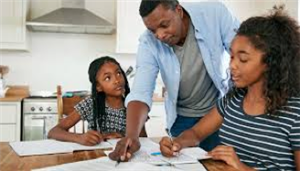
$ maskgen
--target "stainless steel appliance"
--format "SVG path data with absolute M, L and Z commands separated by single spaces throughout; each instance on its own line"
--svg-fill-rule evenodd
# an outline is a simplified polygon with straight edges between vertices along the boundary
M 23 100 L 23 106 L 22 127 L 22 141 L 35 140 L 47 139 L 47 135 L 50 129 L 56 125 L 58 121 L 57 106 L 57 98 L 55 97 L 28 97 Z

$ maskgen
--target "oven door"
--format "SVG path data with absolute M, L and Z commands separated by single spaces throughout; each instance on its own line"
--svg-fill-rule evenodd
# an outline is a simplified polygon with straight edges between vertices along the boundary
M 38 140 L 47 139 L 48 131 L 49 133 L 50 129 L 54 127 L 57 123 L 58 119 L 58 115 L 56 114 L 26 114 L 24 115 L 23 126 L 23 134 L 22 140 L 25 141 Z

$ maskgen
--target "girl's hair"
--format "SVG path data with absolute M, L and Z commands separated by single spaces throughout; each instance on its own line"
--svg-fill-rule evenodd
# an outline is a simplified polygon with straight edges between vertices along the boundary
M 287 104 L 288 98 L 292 96 L 299 96 L 300 88 L 300 36 L 299 27 L 296 21 L 286 14 L 283 10 L 283 6 L 276 7 L 276 5 L 271 12 L 271 15 L 252 17 L 243 22 L 237 31 L 237 35 L 246 36 L 254 47 L 264 53 L 261 61 L 267 65 L 267 69 L 264 74 L 265 80 L 263 89 L 266 100 L 266 112 L 274 116 L 277 110 Z M 229 97 L 236 93 L 238 89 L 234 87 L 229 93 Z
M 94 130 L 97 130 L 97 124 L 99 128 L 101 128 L 103 115 L 104 117 L 105 115 L 105 100 L 106 94 L 103 92 L 97 92 L 97 88 L 96 90 L 97 84 L 97 74 L 101 67 L 106 63 L 113 63 L 117 65 L 120 69 L 125 80 L 125 96 L 123 97 L 123 101 L 128 94 L 129 94 L 130 90 L 127 78 L 124 71 L 123 70 L 120 66 L 120 64 L 113 58 L 108 56 L 104 56 L 96 59 L 91 63 L 88 70 L 89 78 L 90 81 L 92 85 L 91 90 L 92 94 L 91 96 L 93 101 L 93 105 L 94 125 Z

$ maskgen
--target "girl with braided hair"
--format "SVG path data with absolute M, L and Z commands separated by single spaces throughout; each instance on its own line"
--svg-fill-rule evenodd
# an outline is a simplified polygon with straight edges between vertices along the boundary
M 80 102 L 74 107 L 74 111 L 65 118 L 56 126 L 49 131 L 48 137 L 51 138 L 63 141 L 67 141 L 74 142 L 85 145 L 95 145 L 106 139 L 123 137 L 125 135 L 126 127 L 126 109 L 124 106 L 124 102 L 125 98 L 130 91 L 127 79 L 124 72 L 117 61 L 113 58 L 106 56 L 95 59 L 90 65 L 88 72 L 90 81 L 92 85 L 91 91 L 91 95 Z M 81 134 L 79 134 L 68 132 L 68 130 L 81 120 L 88 121 L 88 132 Z M 141 136 L 147 136 L 144 127 Z
M 282 7 L 275 7 L 270 15 L 252 17 L 243 22 L 238 30 L 236 35 L 232 42 L 230 49 L 231 60 L 230 65 L 231 80 L 233 84 L 232 88 L 226 96 L 219 100 L 216 106 L 193 127 L 171 141 L 168 137 L 164 137 L 160 143 L 160 147 L 164 156 L 172 156 L 181 149 L 188 146 L 195 146 L 210 134 L 219 129 L 220 133 L 221 144 L 207 154 L 214 160 L 221 160 L 240 171 L 268 170 L 295 171 L 300 171 L 300 55 L 300 31 L 298 23 L 284 12 Z

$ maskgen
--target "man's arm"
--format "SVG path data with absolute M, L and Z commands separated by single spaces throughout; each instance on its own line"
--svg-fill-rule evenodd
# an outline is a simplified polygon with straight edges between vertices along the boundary
M 137 101 L 132 101 L 128 103 L 127 112 L 126 131 L 126 137 L 134 138 L 138 138 L 141 131 L 147 119 L 149 109 L 147 105 L 145 103 Z
M 223 43 L 227 52 L 229 53 L 230 51 L 229 49 L 231 45 L 231 43 L 233 39 L 236 34 L 236 31 L 239 27 L 240 23 L 236 17 L 232 15 L 231 11 L 222 3 L 221 4 L 218 11 L 219 11 L 218 19 L 219 19 L 221 24 L 220 25 L 221 28 L 220 29 Z
M 116 146 L 115 150 L 109 154 L 110 159 L 114 160 L 123 161 L 127 160 L 131 158 L 132 154 L 139 150 L 140 146 L 140 143 L 138 138 L 147 118 L 149 110 L 152 104 L 152 97 L 155 86 L 155 81 L 157 77 L 159 71 L 159 67 L 155 57 L 153 55 L 153 50 L 149 44 L 152 43 L 147 41 L 146 35 L 140 37 L 140 42 L 138 51 L 137 56 L 136 73 L 133 85 L 130 94 L 126 98 L 125 104 L 127 107 L 126 130 L 126 136 L 119 141 Z

